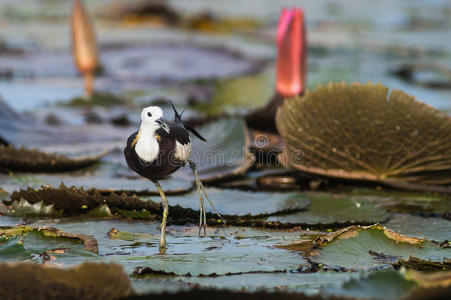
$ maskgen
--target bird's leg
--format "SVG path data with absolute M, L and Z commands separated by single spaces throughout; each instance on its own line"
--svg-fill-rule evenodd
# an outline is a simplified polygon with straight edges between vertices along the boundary
M 221 215 L 216 209 L 213 203 L 209 198 L 201 181 L 198 175 L 196 165 L 193 161 L 189 160 L 188 161 L 189 165 L 195 177 L 196 184 L 196 188 L 198 192 L 200 200 L 201 213 L 201 219 L 200 224 L 202 224 L 202 219 L 203 217 L 204 227 L 204 235 L 206 235 L 206 212 L 204 207 L 204 203 L 203 196 L 203 194 L 212 207 L 214 211 L 225 225 L 226 222 Z M 199 230 L 199 234 L 200 236 L 201 229 L 200 227 Z
M 200 203 L 200 211 L 199 230 L 199 236 L 201 236 L 201 232 L 203 226 L 204 229 L 204 236 L 206 236 L 206 216 L 204 202 L 203 196 L 199 189 L 197 188 L 197 184 L 196 187 L 199 195 Z
M 163 215 L 161 225 L 161 234 L 160 239 L 159 250 L 160 254 L 165 254 L 166 250 L 167 250 L 166 237 L 166 231 L 167 219 L 169 211 L 169 208 L 168 201 L 162 188 L 159 182 L 155 180 L 155 184 L 159 192 L 162 199 L 163 211 Z

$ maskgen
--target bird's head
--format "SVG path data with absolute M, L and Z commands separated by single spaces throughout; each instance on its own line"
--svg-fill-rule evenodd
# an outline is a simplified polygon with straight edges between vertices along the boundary
M 141 129 L 148 129 L 156 131 L 157 129 L 162 128 L 167 132 L 169 133 L 169 127 L 167 123 L 168 122 L 163 119 L 163 112 L 161 108 L 157 106 L 151 106 L 144 108 L 141 113 Z

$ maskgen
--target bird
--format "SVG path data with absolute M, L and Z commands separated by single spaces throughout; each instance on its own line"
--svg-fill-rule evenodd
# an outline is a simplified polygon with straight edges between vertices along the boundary
M 170 123 L 163 118 L 163 112 L 161 108 L 157 106 L 150 106 L 143 109 L 141 113 L 141 121 L 140 128 L 128 137 L 126 145 L 124 149 L 124 154 L 128 167 L 138 174 L 148 179 L 154 183 L 162 199 L 163 213 L 161 224 L 161 233 L 159 247 L 160 254 L 165 254 L 168 247 L 166 241 L 166 231 L 167 219 L 169 212 L 169 206 L 168 201 L 162 188 L 159 181 L 165 178 L 187 164 L 189 165 L 194 175 L 200 204 L 199 237 L 203 227 L 204 231 L 204 236 L 206 236 L 206 214 L 204 202 L 204 197 L 208 200 L 213 209 L 224 224 L 225 222 L 210 200 L 200 179 L 197 170 L 196 164 L 190 158 L 192 146 L 190 137 L 190 133 L 206 143 L 206 139 L 199 134 L 196 130 L 182 121 L 182 115 L 178 113 L 172 101 L 170 103 L 174 112 L 174 120 Z

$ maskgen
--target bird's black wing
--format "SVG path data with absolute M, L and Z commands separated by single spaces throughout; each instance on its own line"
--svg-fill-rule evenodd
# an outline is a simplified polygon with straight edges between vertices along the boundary
M 188 132 L 185 128 L 180 126 L 176 124 L 169 126 L 170 130 L 169 135 L 174 139 L 180 143 L 184 145 L 190 143 L 189 133 Z

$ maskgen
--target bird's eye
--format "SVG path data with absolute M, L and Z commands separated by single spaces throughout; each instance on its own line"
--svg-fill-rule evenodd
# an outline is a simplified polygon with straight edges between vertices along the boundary
M 152 116 L 151 112 L 149 112 L 147 113 L 148 117 L 152 117 Z

